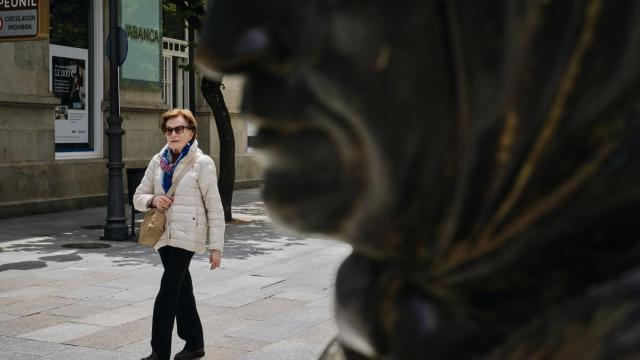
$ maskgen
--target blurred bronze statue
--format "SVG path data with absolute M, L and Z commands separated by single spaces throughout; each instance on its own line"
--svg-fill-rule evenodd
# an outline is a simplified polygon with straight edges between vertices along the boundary
M 341 267 L 336 282 L 336 311 L 339 333 L 321 359 L 640 359 L 640 220 L 640 0 L 504 0 L 500 1 L 452 0 L 211 0 L 198 56 L 201 66 L 221 73 L 246 73 L 245 109 L 259 118 L 259 147 L 268 159 L 263 194 L 273 216 L 303 232 L 328 234 L 351 244 L 354 250 Z

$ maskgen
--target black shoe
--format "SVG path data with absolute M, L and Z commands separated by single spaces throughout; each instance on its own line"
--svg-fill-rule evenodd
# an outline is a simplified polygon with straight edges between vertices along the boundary
M 205 354 L 204 347 L 201 348 L 193 350 L 186 350 L 186 349 L 179 352 L 175 355 L 174 360 L 188 360 L 200 358 L 204 356 Z
M 140 360 L 161 360 L 155 351 L 148 356 Z

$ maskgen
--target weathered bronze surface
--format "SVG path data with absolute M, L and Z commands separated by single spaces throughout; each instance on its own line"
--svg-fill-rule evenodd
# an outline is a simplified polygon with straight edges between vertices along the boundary
M 595 359 L 640 358 L 640 201 L 640 0 L 437 1 L 431 0 L 211 0 L 199 55 L 200 64 L 217 71 L 248 74 L 244 107 L 259 118 L 259 146 L 269 160 L 263 194 L 273 214 L 297 230 L 333 235 L 353 245 L 354 251 L 339 270 L 336 288 L 336 308 L 339 334 L 322 359 L 420 359 L 463 358 L 518 359 L 522 358 Z

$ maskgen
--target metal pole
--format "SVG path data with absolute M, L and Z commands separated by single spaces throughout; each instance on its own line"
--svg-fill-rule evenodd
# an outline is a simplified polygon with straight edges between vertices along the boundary
M 123 171 L 124 165 L 122 161 L 122 135 L 126 132 L 121 128 L 122 120 L 119 111 L 119 75 L 118 71 L 119 47 L 117 28 L 118 5 L 117 0 L 109 0 L 109 23 L 110 43 L 108 44 L 110 52 L 109 67 L 109 77 L 110 89 L 108 125 L 106 132 L 108 136 L 108 144 L 109 160 L 107 164 L 109 174 L 107 212 L 106 224 L 104 230 L 104 240 L 128 240 L 128 229 L 126 221 L 124 204 Z

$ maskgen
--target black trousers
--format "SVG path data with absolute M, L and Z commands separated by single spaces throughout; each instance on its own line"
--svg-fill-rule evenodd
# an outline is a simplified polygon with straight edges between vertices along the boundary
M 171 351 L 171 340 L 175 318 L 177 322 L 177 332 L 180 338 L 186 341 L 184 349 L 194 350 L 204 346 L 202 325 L 197 311 L 190 272 L 188 268 L 194 253 L 183 249 L 164 245 L 159 251 L 164 270 L 161 281 L 160 289 L 155 301 L 152 322 L 152 333 L 151 344 L 152 348 L 159 356 L 161 360 L 169 360 Z

